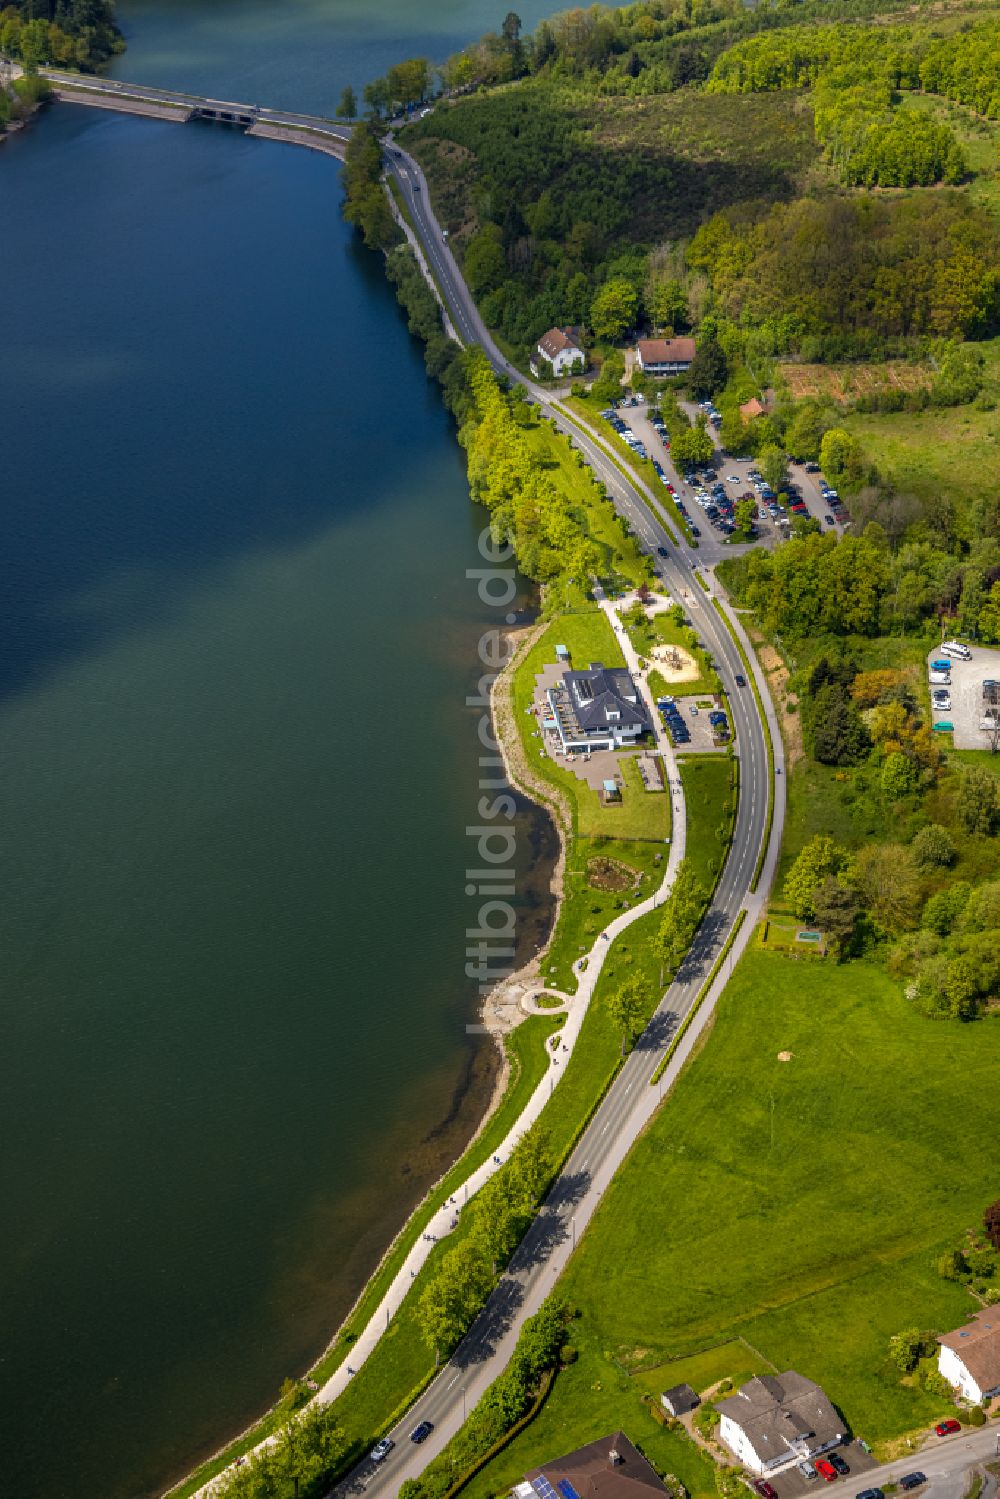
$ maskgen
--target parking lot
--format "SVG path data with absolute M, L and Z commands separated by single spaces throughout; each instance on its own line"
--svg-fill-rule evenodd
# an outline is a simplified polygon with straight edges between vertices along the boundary
M 728 706 L 723 699 L 722 710 L 727 714 L 727 734 L 724 740 L 717 744 L 707 708 L 698 708 L 696 698 L 680 696 L 674 699 L 682 721 L 690 736 L 688 741 L 674 743 L 678 755 L 692 753 L 725 752 L 731 742 L 731 723 L 729 719 Z M 713 701 L 712 710 L 716 709 Z
M 983 682 L 989 680 L 1000 681 L 1000 650 L 971 646 L 971 659 L 967 661 L 953 659 L 950 666 L 949 707 L 936 708 L 932 703 L 932 722 L 951 722 L 954 726 L 953 744 L 960 749 L 992 749 L 990 730 L 982 726 L 984 709 Z M 941 656 L 938 648 L 929 653 L 927 661 L 929 671 L 931 661 Z M 942 690 L 935 684 L 934 690 Z
M 819 1476 L 806 1480 L 796 1465 L 767 1479 L 776 1491 L 779 1499 L 794 1499 L 807 1493 L 815 1495 L 826 1489 L 826 1484 Z M 864 1489 L 863 1474 L 877 1466 L 874 1457 L 863 1449 L 856 1440 L 841 1446 L 837 1450 L 850 1467 L 850 1477 L 845 1480 L 843 1485 L 852 1495 Z

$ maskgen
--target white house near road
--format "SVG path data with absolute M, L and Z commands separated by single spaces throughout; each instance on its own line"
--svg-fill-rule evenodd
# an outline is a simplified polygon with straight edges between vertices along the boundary
M 584 352 L 578 341 L 574 330 L 570 328 L 552 328 L 539 341 L 536 347 L 536 365 L 538 359 L 545 361 L 550 367 L 554 375 L 560 376 L 584 369 L 586 361 Z
M 677 337 L 670 339 L 643 339 L 638 341 L 636 352 L 636 363 L 643 372 L 655 377 L 663 377 L 675 375 L 685 372 L 693 361 L 696 350 L 695 339 L 688 337 Z
M 941 1375 L 966 1398 L 976 1404 L 1000 1393 L 1000 1307 L 988 1307 L 980 1310 L 966 1326 L 939 1337 L 940 1348 L 938 1364 Z
M 845 1437 L 844 1423 L 818 1384 L 791 1370 L 775 1376 L 757 1376 L 746 1383 L 731 1397 L 717 1404 L 720 1419 L 719 1438 L 749 1470 L 759 1475 L 770 1475 L 815 1456 L 838 1445 Z

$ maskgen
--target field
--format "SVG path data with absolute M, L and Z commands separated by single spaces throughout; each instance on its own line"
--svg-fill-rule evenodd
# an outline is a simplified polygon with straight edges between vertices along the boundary
M 933 378 L 933 370 L 929 364 L 916 364 L 897 360 L 876 364 L 825 365 L 784 363 L 779 365 L 779 372 L 794 399 L 817 398 L 847 405 L 864 396 L 869 396 L 885 388 L 899 389 L 908 392 L 929 387 Z
M 975 404 L 949 408 L 934 408 L 921 412 L 872 415 L 850 414 L 843 419 L 843 425 L 858 438 L 866 456 L 875 462 L 883 479 L 923 500 L 936 500 L 943 494 L 967 506 L 991 494 L 1000 484 L 1000 404 L 1000 339 L 981 344 L 987 363 L 985 391 Z
M 976 1309 L 966 1290 L 937 1276 L 934 1259 L 980 1216 L 997 1191 L 990 1153 L 970 1143 L 968 1124 L 974 1117 L 978 1138 L 990 1140 L 1000 1125 L 1000 1092 L 990 1085 L 1000 1060 L 1000 1025 L 945 1026 L 918 1017 L 886 975 L 870 965 L 811 965 L 806 987 L 801 964 L 750 947 L 721 1003 L 712 1035 L 618 1175 L 559 1288 L 582 1315 L 574 1340 L 623 1370 L 649 1366 L 741 1337 L 778 1369 L 793 1367 L 820 1381 L 858 1434 L 881 1441 L 939 1418 L 942 1402 L 904 1383 L 886 1361 L 887 1338 L 905 1326 L 949 1328 Z M 587 1391 L 558 1381 L 546 1414 L 579 1422 Z M 620 1415 L 628 1418 L 630 1384 L 619 1381 Z

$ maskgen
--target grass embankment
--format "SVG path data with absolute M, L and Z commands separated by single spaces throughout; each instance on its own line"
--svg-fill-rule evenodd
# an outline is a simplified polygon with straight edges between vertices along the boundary
M 564 404 L 573 415 L 584 422 L 591 431 L 612 445 L 615 464 L 628 479 L 637 474 L 656 497 L 661 508 L 684 538 L 696 546 L 689 527 L 678 510 L 674 498 L 656 472 L 650 459 L 641 459 L 628 445 L 619 442 L 616 432 L 599 414 L 605 408 L 591 394 L 570 396 Z M 678 538 L 672 531 L 669 538 L 676 543 Z M 662 521 L 662 517 L 654 510 L 657 520 Z
M 969 1119 L 986 1140 L 1000 1127 L 1000 1092 L 990 1085 L 1000 1061 L 1000 1026 L 946 1027 L 916 1016 L 894 983 L 872 965 L 812 965 L 805 985 L 802 965 L 751 948 L 721 999 L 710 1046 L 699 1053 L 618 1174 L 558 1289 L 582 1314 L 572 1333 L 581 1360 L 558 1379 L 541 1418 L 477 1481 L 479 1493 L 499 1492 L 511 1473 L 619 1424 L 654 1451 L 652 1423 L 638 1407 L 638 1395 L 651 1381 L 625 1375 L 741 1338 L 778 1369 L 792 1367 L 819 1381 L 859 1434 L 878 1441 L 923 1425 L 942 1415 L 942 1401 L 906 1384 L 886 1360 L 888 1338 L 905 1326 L 953 1327 L 976 1308 L 966 1290 L 936 1275 L 935 1262 L 996 1194 L 990 1153 L 969 1147 Z M 752 1372 L 739 1352 L 708 1362 L 706 1378 Z M 660 1389 L 683 1377 L 673 1364 L 651 1380 Z
M 634 587 L 650 580 L 650 564 L 636 537 L 627 534 L 624 524 L 598 486 L 581 453 L 570 446 L 570 442 L 544 419 L 534 418 L 523 429 L 536 465 L 585 517 L 585 526 L 590 538 L 604 553 L 601 581 L 613 588 Z
M 503 1039 L 510 1071 L 503 1097 L 478 1137 L 417 1209 L 371 1279 L 333 1344 L 310 1371 L 310 1377 L 322 1384 L 349 1355 L 354 1341 L 363 1330 L 408 1254 L 440 1206 L 482 1162 L 492 1156 L 513 1125 L 545 1073 L 548 1064 L 546 1047 L 549 1036 L 563 1024 L 563 1015 L 530 1017 Z M 228 1446 L 219 1458 L 205 1463 L 172 1493 L 172 1499 L 185 1499 L 239 1456 L 247 1452 L 281 1423 L 277 1414 L 269 1414 L 246 1435 Z M 367 1440 L 366 1427 L 359 1421 L 364 1407 L 358 1412 L 359 1424 L 347 1430 L 350 1438 Z M 387 1369 L 384 1379 L 375 1383 L 389 1390 L 397 1405 L 401 1396 L 394 1393 L 393 1376 Z M 386 1412 L 375 1409 L 372 1418 L 378 1423 Z M 382 1360 L 381 1348 L 372 1356 L 371 1364 Z
M 963 507 L 971 505 L 1000 486 L 1000 416 L 997 409 L 982 409 L 1000 403 L 1000 338 L 977 345 L 986 357 L 984 394 L 972 405 L 930 409 L 919 413 L 851 414 L 843 418 L 843 425 L 858 438 L 866 456 L 876 464 L 883 479 L 923 500 L 935 500 L 943 493 Z

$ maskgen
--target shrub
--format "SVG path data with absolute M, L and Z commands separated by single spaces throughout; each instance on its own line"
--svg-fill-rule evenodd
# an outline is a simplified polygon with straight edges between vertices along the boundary
M 955 843 L 947 829 L 938 824 L 929 824 L 919 830 L 913 840 L 912 847 L 913 854 L 918 866 L 922 870 L 952 865 L 956 855 Z

